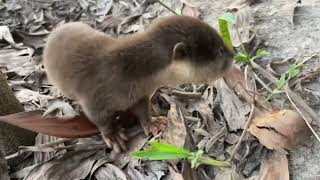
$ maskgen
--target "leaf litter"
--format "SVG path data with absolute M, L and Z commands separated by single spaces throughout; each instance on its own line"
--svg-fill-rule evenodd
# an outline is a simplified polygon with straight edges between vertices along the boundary
M 267 179 L 278 177 L 287 177 L 288 162 L 286 155 L 279 155 L 279 151 L 272 151 L 271 155 L 265 159 L 260 159 L 267 151 L 265 147 L 276 149 L 289 149 L 295 145 L 295 138 L 300 135 L 301 128 L 306 126 L 299 115 L 311 122 L 313 110 L 301 110 L 309 105 L 304 104 L 298 110 L 299 114 L 289 110 L 283 110 L 292 115 L 288 118 L 283 118 L 283 111 L 267 112 L 261 118 L 255 117 L 248 131 L 258 138 L 254 138 L 248 133 L 235 156 L 235 160 L 241 167 L 235 170 L 222 171 L 216 168 L 207 166 L 199 166 L 196 173 L 185 161 L 181 172 L 175 166 L 173 169 L 162 162 L 140 162 L 131 158 L 130 153 L 123 154 L 115 160 L 111 160 L 109 155 L 100 144 L 101 140 L 99 136 L 86 139 L 66 140 L 39 134 L 37 138 L 37 143 L 35 147 L 24 147 L 28 152 L 33 151 L 36 165 L 27 166 L 18 173 L 11 172 L 11 176 L 27 179 L 37 179 L 45 177 L 51 179 L 84 179 L 88 178 L 103 179 L 127 179 L 126 175 L 132 179 L 168 179 L 171 173 L 184 179 L 192 179 L 200 173 L 209 179 L 231 177 L 253 177 L 261 163 L 260 175 Z M 41 69 L 35 68 L 42 51 L 45 41 L 45 37 L 49 31 L 60 23 L 71 21 L 85 21 L 114 36 L 143 30 L 145 25 L 158 16 L 173 14 L 153 1 L 133 2 L 105 0 L 101 1 L 92 1 L 80 0 L 78 1 L 20 1 L 16 4 L 11 1 L 6 1 L 6 11 L 0 11 L 1 18 L 0 25 L 9 28 L 12 33 L 13 42 L 6 28 L 7 47 L 0 46 L 0 65 L 5 66 L 7 77 L 12 73 L 18 74 L 13 78 L 9 78 L 10 85 L 18 84 L 33 73 L 40 73 Z M 156 99 L 153 107 L 155 116 L 167 116 L 168 125 L 162 137 L 171 143 L 190 150 L 203 147 L 209 156 L 219 159 L 227 159 L 231 154 L 230 149 L 234 148 L 250 112 L 250 106 L 252 102 L 252 92 L 247 92 L 245 79 L 241 71 L 234 71 L 222 81 L 222 80 L 213 85 L 202 86 L 190 85 L 179 86 L 177 93 L 164 88 L 160 94 L 155 94 Z M 36 109 L 43 108 L 60 116 L 79 111 L 79 105 L 52 94 L 53 88 L 44 84 L 37 87 L 33 85 L 37 79 L 33 79 L 16 88 L 18 98 L 25 105 L 25 109 Z M 254 36 L 250 33 L 254 23 L 253 16 L 256 12 L 252 7 L 253 1 L 244 1 L 237 4 L 233 4 L 226 7 L 237 10 L 237 22 L 240 29 L 241 40 L 236 38 L 237 32 L 233 31 L 233 45 L 237 47 L 242 42 L 248 44 L 252 43 Z M 162 1 L 172 8 L 180 7 L 183 15 L 199 17 L 201 10 L 201 6 L 195 6 L 192 1 L 182 1 Z M 140 133 L 130 144 L 131 152 L 142 148 L 148 139 Z M 277 169 L 284 169 L 284 171 L 277 174 Z M 270 141 L 274 136 L 277 143 Z M 290 129 L 291 125 L 298 128 Z M 257 130 L 252 133 L 250 128 Z M 39 144 L 49 144 L 43 147 Z M 14 13 L 18 11 L 21 15 Z M 259 144 L 259 140 L 264 146 Z

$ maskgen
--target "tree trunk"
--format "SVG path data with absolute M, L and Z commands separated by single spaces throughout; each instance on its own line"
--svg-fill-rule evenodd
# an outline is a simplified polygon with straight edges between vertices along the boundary
M 4 156 L 17 152 L 19 146 L 24 145 L 34 145 L 35 133 L 13 126 L 6 123 L 0 122 L 0 173 L 2 173 L 4 167 L 2 167 L 5 161 L 2 161 Z M 23 107 L 14 95 L 6 80 L 0 71 L 0 116 L 2 116 L 23 111 L 24 111 Z M 20 158 L 9 161 L 9 164 L 15 166 L 22 159 Z M 2 174 L 0 174 L 1 180 L 2 178 Z

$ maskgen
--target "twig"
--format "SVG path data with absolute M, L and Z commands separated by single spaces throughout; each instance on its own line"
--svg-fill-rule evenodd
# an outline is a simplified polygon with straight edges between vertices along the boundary
M 28 152 L 38 152 L 42 150 L 39 150 L 47 147 L 50 147 L 55 145 L 63 143 L 67 141 L 71 140 L 73 139 L 63 138 L 65 139 L 61 139 L 54 141 L 44 144 L 42 144 L 38 146 L 22 146 L 18 147 L 20 148 L 17 152 L 12 154 L 5 157 L 6 160 L 11 159 L 20 155 L 23 153 Z M 33 150 L 28 148 L 32 148 L 30 147 L 35 147 L 32 149 L 39 149 L 37 150 Z
M 229 161 L 232 161 L 234 157 L 235 153 L 239 147 L 243 139 L 246 134 L 248 128 L 251 123 L 251 121 L 252 121 L 255 108 L 255 106 L 253 103 L 251 106 L 250 114 L 246 123 L 243 131 L 234 149 L 233 150 L 229 159 Z
M 176 15 L 180 15 L 178 13 L 173 10 L 165 4 L 159 0 L 157 0 L 157 2 L 170 11 Z
M 255 109 L 255 94 L 253 94 L 253 98 L 252 102 L 253 102 L 251 106 L 250 114 L 248 118 L 243 131 L 235 147 L 232 152 L 230 157 L 228 161 L 230 162 L 232 161 L 237 150 L 241 144 L 241 143 L 243 139 L 246 134 L 248 127 L 249 129 L 249 125 L 250 125 L 253 118 L 254 113 Z M 245 71 L 245 79 L 246 85 L 247 87 L 245 88 L 249 89 L 248 86 L 248 80 L 247 76 L 248 72 L 247 73 L 249 66 L 246 66 Z M 256 86 L 254 83 L 254 90 L 256 90 Z
M 189 92 L 182 91 L 176 90 L 172 90 L 171 93 L 172 95 L 177 96 L 184 98 L 188 98 L 197 99 L 201 98 L 202 94 L 201 93 Z
M 259 65 L 253 61 L 251 61 L 252 67 L 258 70 L 259 70 L 260 73 L 271 82 L 274 84 L 276 84 L 276 83 L 278 79 L 276 78 L 264 69 Z
M 297 63 L 297 68 L 304 64 L 306 62 L 319 54 L 320 53 L 315 53 L 309 56 L 303 60 L 298 64 Z
M 289 100 L 294 107 L 303 118 L 305 121 L 307 125 L 318 141 L 320 142 L 320 137 L 318 135 L 313 129 L 310 123 L 311 123 L 312 119 L 316 119 L 319 120 L 318 116 L 316 113 L 312 113 L 311 111 L 310 115 L 314 117 L 306 117 L 304 113 L 299 109 L 295 103 L 294 101 L 293 103 L 292 97 L 290 97 L 289 93 L 293 93 L 291 89 L 289 88 L 288 83 L 285 88 L 286 93 Z M 301 100 L 302 102 L 302 99 Z
M 249 57 L 253 57 L 256 52 L 258 48 L 261 43 L 261 39 L 258 37 L 256 32 L 254 30 L 253 32 L 255 35 L 257 41 L 256 42 L 255 46 L 254 46 L 249 54 Z
M 261 80 L 258 76 L 258 75 L 253 72 L 252 73 L 253 77 L 262 85 L 264 89 L 265 89 L 271 93 L 272 93 L 272 89 L 268 87 L 269 86 L 262 81 L 264 80 Z
M 249 57 L 249 55 L 244 46 L 243 43 L 242 39 L 239 32 L 237 22 L 235 25 L 235 29 L 240 42 L 240 46 L 243 52 L 246 56 L 248 59 Z

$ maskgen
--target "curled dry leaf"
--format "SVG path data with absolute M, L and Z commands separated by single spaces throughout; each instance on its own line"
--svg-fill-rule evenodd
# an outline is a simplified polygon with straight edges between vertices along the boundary
M 139 131 L 138 128 L 140 129 L 140 133 L 133 136 L 131 135 L 129 135 L 130 140 L 131 139 L 128 143 L 127 141 L 127 146 L 129 149 L 127 151 L 120 154 L 114 155 L 112 153 L 113 159 L 113 164 L 121 168 L 125 167 L 127 164 L 133 160 L 131 154 L 131 153 L 140 149 L 144 146 L 148 139 L 148 137 L 143 133 L 141 128 L 140 127 L 136 127 L 129 130 L 138 132 Z M 129 134 L 131 133 L 127 133 Z
M 248 130 L 252 134 L 259 139 L 262 144 L 269 149 L 274 150 L 291 149 L 300 143 L 301 138 L 305 135 L 307 131 L 307 127 L 305 122 L 299 115 L 299 114 L 294 111 L 290 110 L 280 110 L 282 111 L 277 111 L 263 114 L 253 119 L 251 124 Z
M 182 15 L 196 17 L 194 18 L 199 18 L 200 14 L 199 9 L 198 11 L 198 7 L 197 7 L 191 3 L 186 0 L 180 0 L 182 3 L 183 4 L 181 12 Z
M 180 115 L 179 117 L 175 104 L 171 104 L 171 107 L 168 113 L 168 119 L 166 131 L 163 132 L 163 138 L 165 142 L 176 146 L 179 147 L 184 147 L 187 134 L 185 125 L 183 119 L 182 120 Z
M 52 180 L 71 179 L 84 179 L 89 175 L 92 168 L 95 163 L 102 156 L 96 151 L 72 151 L 74 152 L 69 152 L 64 155 L 65 156 L 53 158 L 45 163 L 39 165 L 35 167 L 25 179 L 26 180 L 39 180 L 48 179 Z
M 237 95 L 228 87 L 226 83 L 223 79 L 220 79 L 215 82 L 215 87 L 216 87 L 221 100 L 223 100 L 220 104 L 222 110 L 225 116 L 226 122 L 227 120 L 228 126 L 230 131 L 237 131 L 238 129 L 242 129 L 244 128 L 247 117 L 246 116 L 250 111 L 250 106 L 247 104 L 241 101 Z
M 10 31 L 8 27 L 6 26 L 0 26 L 0 40 L 4 39 L 6 41 L 10 44 L 13 44 L 11 45 L 15 44 L 14 40 Z
M 98 180 L 114 179 L 121 180 L 127 180 L 127 178 L 123 171 L 119 168 L 111 164 L 107 163 L 106 163 L 97 169 L 93 176 Z
M 22 50 L 8 49 L 1 49 L 0 52 L 0 64 L 3 66 L 7 67 L 8 71 L 10 72 L 14 72 L 21 76 L 27 76 L 31 74 L 31 73 L 35 71 L 35 67 L 33 63 L 32 65 L 31 58 L 32 54 L 33 56 L 34 50 L 31 48 L 27 48 Z
M 263 158 L 261 167 L 260 171 L 260 175 L 259 179 L 262 180 L 289 180 L 289 173 L 288 164 L 288 160 L 285 153 L 276 151 L 273 151 L 271 152 Z
M 71 118 L 77 115 L 77 113 L 69 103 L 57 100 L 53 102 L 44 113 L 43 116 L 52 115 L 50 114 L 56 113 L 55 117 L 56 116 L 57 116 L 65 118 Z
M 45 40 L 49 33 L 47 32 L 34 33 L 30 33 L 23 31 L 18 30 L 17 32 L 19 36 L 23 39 L 23 44 L 33 48 L 33 49 L 38 50 L 39 48 L 43 48 L 45 45 Z
M 242 8 L 249 6 L 255 2 L 257 0 L 236 0 L 226 7 L 226 10 L 229 11 L 237 11 Z
M 242 72 L 238 66 L 234 65 L 230 71 L 227 76 L 223 77 L 226 82 L 229 88 L 234 90 L 237 94 L 247 102 L 250 104 L 254 103 L 253 102 L 253 98 L 254 94 L 246 89 L 246 86 L 248 86 L 248 88 L 253 89 L 253 85 L 252 83 L 248 83 L 248 85 L 246 85 L 245 77 L 243 72 Z M 260 98 L 256 96 L 256 99 Z
M 184 180 L 183 176 L 179 173 L 174 170 L 171 166 L 167 167 L 169 168 L 169 173 L 170 171 L 171 177 L 175 180 Z
M 254 14 L 253 9 L 249 7 L 244 7 L 246 8 L 239 9 L 235 15 L 236 17 L 236 21 L 235 23 L 236 25 L 229 25 L 229 29 L 232 41 L 232 45 L 235 47 L 239 47 L 241 44 L 242 43 L 247 43 L 251 42 L 252 39 L 253 41 L 254 36 L 250 31 L 253 26 L 254 22 Z M 240 39 L 239 37 L 240 35 Z
M 122 20 L 119 18 L 115 17 L 111 15 L 109 15 L 105 17 L 101 24 L 101 27 L 100 28 L 104 30 L 109 29 L 116 29 L 120 24 Z

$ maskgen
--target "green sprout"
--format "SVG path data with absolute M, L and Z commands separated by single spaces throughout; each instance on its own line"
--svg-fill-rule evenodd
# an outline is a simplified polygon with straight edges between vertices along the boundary
M 255 58 L 256 57 L 257 58 L 261 58 L 267 56 L 271 55 L 270 54 L 268 51 L 260 49 L 259 48 L 256 52 Z
M 300 72 L 299 67 L 297 64 L 293 64 L 289 66 L 288 72 L 281 74 L 280 80 L 279 78 L 276 83 L 276 87 L 272 92 L 265 100 L 265 102 L 270 100 L 274 95 L 282 91 L 284 91 L 283 90 L 285 86 L 289 81 L 291 79 L 295 78 L 298 74 Z
M 235 22 L 235 18 L 231 13 L 227 13 L 225 14 L 219 18 L 218 22 L 219 24 L 220 33 L 222 37 L 223 40 L 227 46 L 231 49 L 233 49 L 231 37 L 229 31 L 228 23 L 229 24 L 234 24 Z
M 196 152 L 191 152 L 182 148 L 177 147 L 169 144 L 162 143 L 155 141 L 150 141 L 147 143 L 151 146 L 150 147 L 149 149 L 137 151 L 132 154 L 133 157 L 137 159 L 150 160 L 181 160 L 185 159 L 190 161 L 192 168 L 194 168 L 201 164 L 212 165 L 212 166 L 223 167 L 230 167 L 230 166 L 229 162 L 224 161 L 220 161 L 212 159 L 203 155 L 203 150 L 199 150 Z
M 228 47 L 233 50 L 232 41 L 228 25 L 231 24 L 231 25 L 235 25 L 235 27 L 239 37 L 240 38 L 236 24 L 235 16 L 234 15 L 230 13 L 226 13 L 220 17 L 218 21 L 219 23 L 220 34 L 221 34 L 223 40 Z M 250 57 L 249 54 L 242 43 L 241 41 L 241 52 L 236 53 L 235 58 L 234 56 L 235 61 L 240 62 L 241 62 L 244 64 L 250 64 L 251 59 L 256 58 L 261 58 L 269 55 L 270 53 L 265 50 L 259 49 L 257 51 L 255 56 L 254 57 Z

